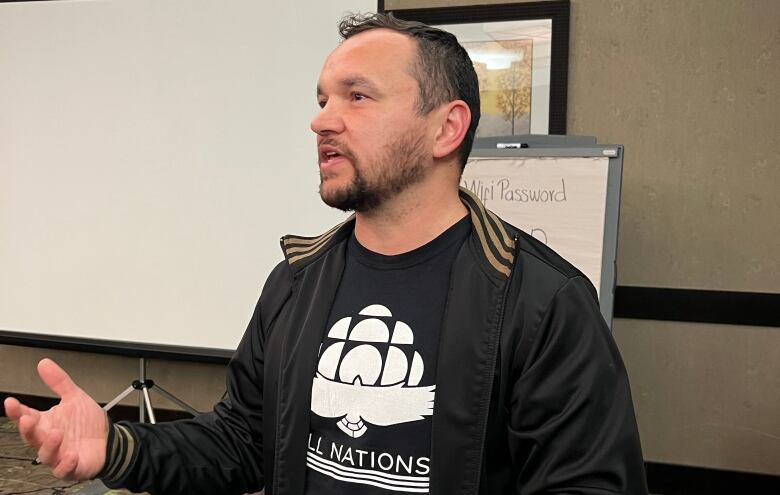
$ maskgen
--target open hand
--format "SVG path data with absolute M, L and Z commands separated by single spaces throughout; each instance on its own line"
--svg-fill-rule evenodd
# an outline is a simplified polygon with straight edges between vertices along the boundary
M 104 466 L 108 424 L 105 412 L 94 400 L 73 382 L 66 372 L 50 359 L 42 359 L 38 365 L 38 373 L 45 384 L 61 399 L 59 404 L 46 411 L 39 411 L 24 405 L 14 398 L 7 398 L 4 402 L 6 414 L 18 427 L 22 439 L 29 445 L 37 450 L 40 461 L 51 468 L 54 476 L 61 479 L 82 480 L 94 478 Z

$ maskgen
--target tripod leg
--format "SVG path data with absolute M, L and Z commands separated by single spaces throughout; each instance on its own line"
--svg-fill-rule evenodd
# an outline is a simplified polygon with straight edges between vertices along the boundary
M 103 407 L 104 410 L 107 411 L 109 410 L 117 404 L 134 390 L 134 387 L 131 385 Z
M 146 406 L 151 424 L 156 424 L 156 420 L 154 414 L 148 390 L 148 389 L 145 385 L 142 389 L 143 396 Z
M 202 414 L 198 411 L 193 408 L 193 407 L 156 384 L 153 389 L 170 401 L 178 405 L 179 407 L 195 416 Z
M 139 396 L 139 420 L 142 424 L 146 422 L 144 405 L 145 405 L 145 399 L 149 395 L 141 393 Z M 139 358 L 139 381 L 142 385 L 146 379 L 146 362 L 145 358 Z M 152 417 L 151 420 L 152 424 L 154 424 L 154 420 Z

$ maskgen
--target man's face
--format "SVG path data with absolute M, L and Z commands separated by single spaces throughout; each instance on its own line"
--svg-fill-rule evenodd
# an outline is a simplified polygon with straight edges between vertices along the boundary
M 311 128 L 317 135 L 320 177 L 320 194 L 325 203 L 336 208 L 365 212 L 376 208 L 409 186 L 422 180 L 432 160 L 432 128 L 428 120 L 417 111 L 418 82 L 409 73 L 416 54 L 415 42 L 405 35 L 385 29 L 376 29 L 359 34 L 345 41 L 328 57 L 320 74 L 317 93 L 321 110 L 311 122 Z

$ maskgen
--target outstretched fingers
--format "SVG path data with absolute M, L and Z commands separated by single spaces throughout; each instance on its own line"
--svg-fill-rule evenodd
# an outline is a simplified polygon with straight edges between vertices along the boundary
M 22 415 L 17 423 L 20 435 L 24 442 L 36 450 L 41 447 L 45 440 L 48 432 L 43 431 L 43 428 L 40 427 L 40 415 Z
M 61 432 L 58 430 L 51 430 L 43 441 L 38 450 L 38 459 L 44 464 L 50 467 L 54 467 L 60 460 L 60 448 L 62 444 L 63 437 Z
M 16 399 L 12 397 L 7 397 L 4 402 L 4 405 L 6 416 L 14 422 L 18 424 L 20 418 L 25 415 L 30 415 L 36 417 L 40 415 L 40 412 L 21 403 Z
M 51 359 L 45 358 L 38 363 L 38 371 L 39 375 L 45 384 L 60 398 L 64 399 L 74 394 L 79 389 L 66 372 L 53 361 Z
M 22 409 L 22 404 L 16 399 L 12 397 L 9 397 L 4 400 L 4 409 L 7 417 L 11 420 L 16 423 L 23 414 Z
M 76 472 L 78 464 L 78 455 L 74 452 L 70 452 L 63 455 L 57 465 L 53 466 L 52 473 L 57 479 L 75 480 L 77 479 Z

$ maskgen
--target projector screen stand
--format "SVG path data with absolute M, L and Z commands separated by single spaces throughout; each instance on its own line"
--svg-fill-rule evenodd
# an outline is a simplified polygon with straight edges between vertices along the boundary
M 194 416 L 197 416 L 201 414 L 190 405 L 172 394 L 150 379 L 146 377 L 146 358 L 139 358 L 139 379 L 134 381 L 123 391 L 103 407 L 105 411 L 109 410 L 134 391 L 139 392 L 139 422 L 145 423 L 147 414 L 150 423 L 155 425 L 156 421 L 149 391 L 151 390 L 156 392 L 177 405 Z

